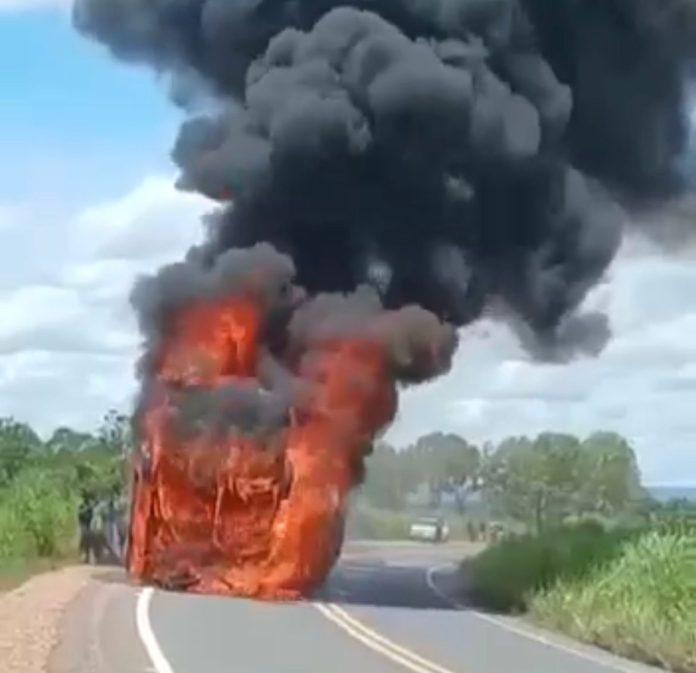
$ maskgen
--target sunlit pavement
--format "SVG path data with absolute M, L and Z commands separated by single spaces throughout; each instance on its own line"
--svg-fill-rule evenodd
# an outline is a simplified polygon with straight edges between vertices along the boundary
M 89 633 L 90 666 L 55 667 L 50 673 L 122 673 L 144 671 L 159 673 L 327 673 L 354 673 L 359 670 L 379 673 L 532 673 L 645 673 L 656 670 L 620 659 L 596 649 L 527 626 L 518 620 L 483 613 L 463 604 L 460 576 L 455 564 L 476 549 L 466 542 L 442 544 L 352 541 L 346 544 L 341 560 L 312 601 L 289 604 L 276 604 L 237 599 L 169 593 L 128 586 L 117 572 L 83 599 L 83 611 L 74 615 Z

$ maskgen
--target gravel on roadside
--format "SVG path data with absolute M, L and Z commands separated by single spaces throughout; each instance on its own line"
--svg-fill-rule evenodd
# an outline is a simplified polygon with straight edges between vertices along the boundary
M 92 566 L 73 566 L 35 576 L 19 587 L 0 597 L 0 670 L 4 673 L 45 673 L 51 651 L 58 639 L 60 620 L 66 608 L 87 584 L 97 569 Z

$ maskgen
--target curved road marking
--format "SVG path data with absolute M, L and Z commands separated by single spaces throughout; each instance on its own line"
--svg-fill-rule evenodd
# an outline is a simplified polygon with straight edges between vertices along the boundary
M 146 587 L 139 593 L 136 608 L 136 625 L 139 636 L 152 663 L 155 673 L 174 673 L 174 670 L 165 656 L 157 640 L 151 625 L 149 614 L 149 607 L 154 593 L 154 589 L 150 587 Z
M 345 610 L 333 604 L 314 603 L 314 607 L 328 619 L 357 641 L 415 673 L 455 673 L 450 669 L 445 668 L 398 644 L 369 627 L 351 615 Z M 434 577 L 436 573 L 453 567 L 451 563 L 429 567 L 426 572 L 426 583 L 434 594 L 451 606 L 458 609 L 466 609 L 468 613 L 517 635 L 587 660 L 606 668 L 611 668 L 622 673 L 635 673 L 636 669 L 625 667 L 525 630 L 514 626 L 487 614 L 472 609 L 454 599 L 437 586 Z M 174 673 L 174 670 L 161 649 L 153 630 L 150 619 L 149 610 L 154 591 L 152 587 L 146 587 L 139 593 L 136 608 L 136 626 L 140 638 L 156 673 Z
M 334 612 L 355 628 L 360 630 L 368 636 L 385 646 L 390 648 L 401 655 L 410 658 L 417 663 L 428 668 L 435 673 L 453 673 L 449 670 L 418 654 L 414 651 L 406 648 L 389 639 L 375 630 L 369 627 L 350 614 L 344 609 L 336 605 L 332 605 Z
M 370 628 L 337 606 L 332 604 L 314 603 L 315 607 L 328 619 L 334 623 L 350 636 L 374 651 L 410 670 L 414 673 L 455 673 L 441 666 L 394 642 Z
M 525 629 L 517 627 L 493 616 L 478 611 L 454 599 L 436 585 L 434 577 L 438 572 L 455 567 L 457 564 L 447 563 L 429 567 L 426 573 L 426 581 L 430 589 L 441 599 L 458 610 L 465 610 L 476 617 L 517 635 L 586 660 L 607 669 L 612 669 L 621 673 L 635 673 L 639 668 L 630 668 L 614 662 L 570 646 L 556 642 L 539 634 L 533 633 Z M 613 657 L 609 653 L 606 657 Z

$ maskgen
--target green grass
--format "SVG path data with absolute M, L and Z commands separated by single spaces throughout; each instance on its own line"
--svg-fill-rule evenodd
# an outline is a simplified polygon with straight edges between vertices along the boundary
M 600 526 L 583 524 L 546 532 L 540 536 L 523 536 L 503 541 L 488 548 L 472 560 L 465 562 L 466 576 L 475 598 L 487 607 L 508 611 L 528 611 L 529 617 L 540 624 L 622 655 L 683 673 L 696 673 L 696 535 L 673 530 L 606 530 Z
M 653 532 L 625 545 L 620 556 L 608 564 L 597 565 L 590 574 L 575 579 L 561 579 L 556 584 L 533 597 L 530 602 L 530 615 L 541 624 L 560 630 L 578 639 L 601 646 L 622 655 L 665 667 L 669 670 L 692 673 L 696 672 L 696 537 Z
M 547 531 L 542 536 L 524 535 L 509 538 L 491 546 L 473 559 L 466 562 L 465 574 L 474 598 L 488 608 L 504 611 L 522 611 L 536 592 L 551 586 L 561 578 L 567 579 L 580 577 L 589 572 L 598 564 L 611 560 L 620 552 L 621 544 L 636 533 L 626 530 L 607 530 L 597 523 L 584 523 Z
M 76 498 L 67 488 L 60 475 L 40 470 L 26 470 L 0 493 L 0 567 L 20 565 L 28 559 L 48 559 L 59 560 L 73 555 L 76 548 Z

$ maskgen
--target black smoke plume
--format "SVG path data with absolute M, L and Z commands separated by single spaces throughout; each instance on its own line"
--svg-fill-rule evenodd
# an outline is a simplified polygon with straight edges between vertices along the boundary
M 172 76 L 179 92 L 201 83 L 218 101 L 210 113 L 191 119 L 182 127 L 173 155 L 181 170 L 181 187 L 201 192 L 223 204 L 210 219 L 210 237 L 189 263 L 212 265 L 227 250 L 267 242 L 293 259 L 299 283 L 311 292 L 349 292 L 366 283 L 376 288 L 385 307 L 395 308 L 415 303 L 460 326 L 474 320 L 491 305 L 504 306 L 536 353 L 568 356 L 579 348 L 596 352 L 607 333 L 606 322 L 592 314 L 584 321 L 573 313 L 610 263 L 619 247 L 623 215 L 615 198 L 661 197 L 679 188 L 688 135 L 685 82 L 696 42 L 696 3 L 679 0 L 170 0 L 76 0 L 75 21 L 80 30 L 104 43 L 120 58 L 148 62 Z

